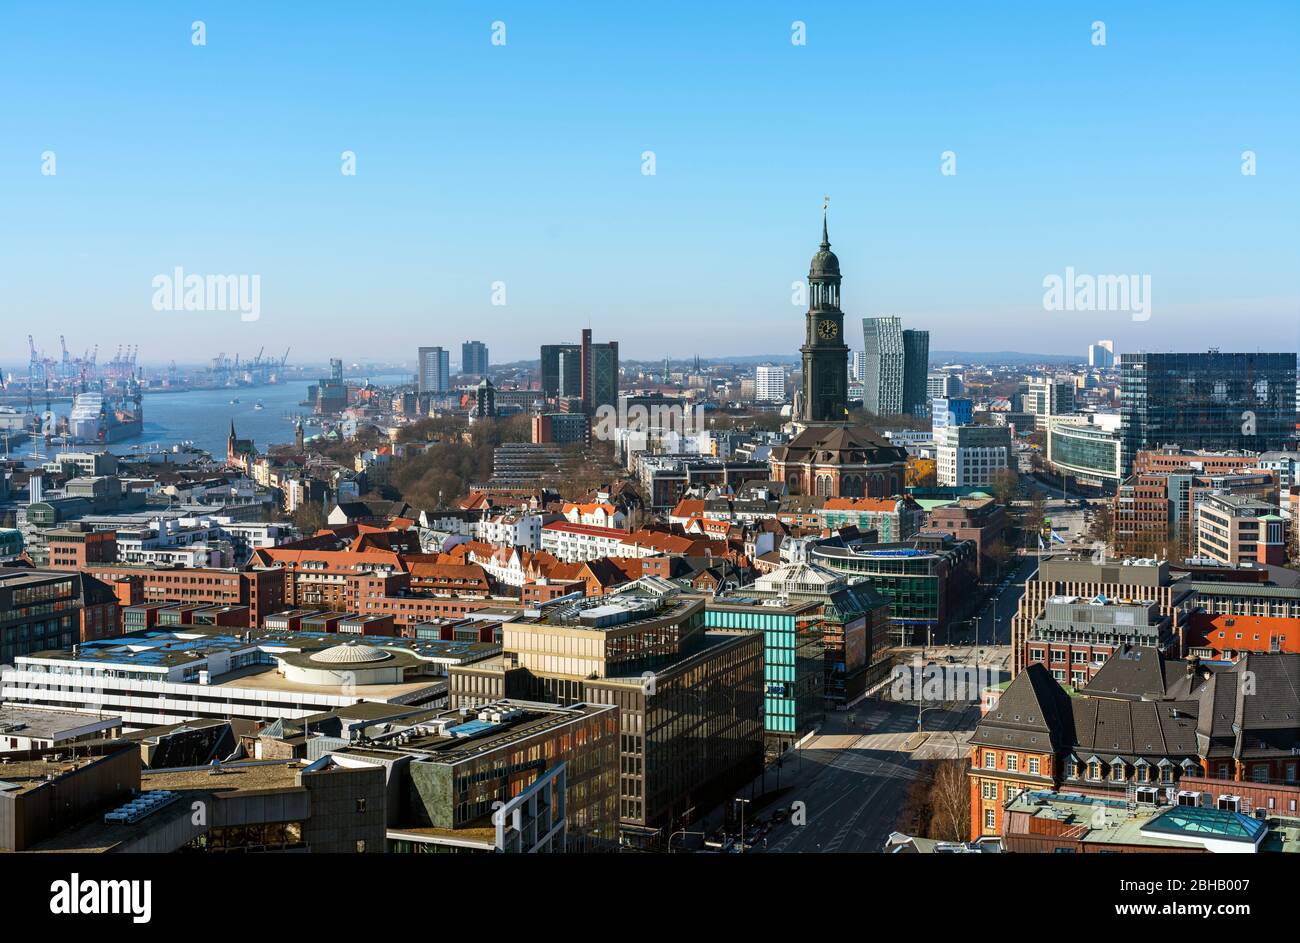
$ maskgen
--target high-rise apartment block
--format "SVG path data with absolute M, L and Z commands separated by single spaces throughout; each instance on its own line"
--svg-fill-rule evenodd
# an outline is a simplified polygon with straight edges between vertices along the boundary
M 771 365 L 760 365 L 755 368 L 755 402 L 783 403 L 786 401 L 786 371 L 784 367 Z
M 489 371 L 489 353 L 486 344 L 479 341 L 467 341 L 462 344 L 461 372 L 466 375 L 485 376 Z
M 417 382 L 418 392 L 439 394 L 449 392 L 450 386 L 449 351 L 437 346 L 425 347 L 418 348 L 418 373 Z

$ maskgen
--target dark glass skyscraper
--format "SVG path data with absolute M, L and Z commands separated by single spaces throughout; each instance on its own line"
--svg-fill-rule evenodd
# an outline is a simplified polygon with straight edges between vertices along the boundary
M 593 413 L 602 406 L 616 407 L 618 402 L 619 376 L 618 343 L 614 341 L 603 343 L 593 343 L 591 329 L 583 329 L 580 348 L 582 380 L 581 395 L 584 407 L 588 413 Z
M 462 353 L 461 372 L 466 375 L 485 376 L 489 373 L 488 347 L 480 341 L 467 341 L 462 344 Z
M 547 397 L 580 397 L 582 393 L 581 372 L 581 346 L 576 344 L 549 344 L 541 346 L 541 380 L 543 394 Z
M 1207 353 L 1123 354 L 1120 361 L 1122 464 L 1127 475 L 1139 450 L 1175 445 L 1188 449 L 1265 451 L 1283 449 L 1294 432 L 1296 417 L 1296 380 L 1297 356 L 1293 353 L 1222 353 L 1213 350 Z
M 903 331 L 904 356 L 902 410 L 905 414 L 924 417 L 928 414 L 927 381 L 928 373 L 929 331 L 907 329 Z

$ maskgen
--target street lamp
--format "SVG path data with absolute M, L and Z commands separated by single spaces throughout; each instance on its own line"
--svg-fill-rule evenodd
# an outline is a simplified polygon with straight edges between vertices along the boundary
M 744 811 L 744 807 L 750 803 L 750 800 L 737 797 L 732 801 L 741 804 L 740 817 L 740 853 L 744 854 L 745 846 Z
M 919 733 L 923 731 L 922 721 L 923 713 L 942 708 L 942 703 L 937 705 L 922 709 L 923 700 L 918 699 L 917 704 L 918 709 L 917 720 L 917 732 Z

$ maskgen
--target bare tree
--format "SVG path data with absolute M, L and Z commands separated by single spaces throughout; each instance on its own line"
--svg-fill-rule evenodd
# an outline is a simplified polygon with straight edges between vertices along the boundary
M 934 775 L 928 804 L 931 811 L 929 837 L 945 841 L 966 841 L 970 834 L 970 787 L 965 760 L 944 760 L 938 762 L 938 767 Z

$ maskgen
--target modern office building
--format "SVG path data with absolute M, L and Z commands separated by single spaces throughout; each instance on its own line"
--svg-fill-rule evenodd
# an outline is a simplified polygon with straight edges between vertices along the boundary
M 761 632 L 764 640 L 763 719 L 770 752 L 782 752 L 819 727 L 825 715 L 825 649 L 820 607 L 816 601 L 797 602 L 784 605 L 774 601 L 770 603 L 724 598 L 708 599 L 705 612 L 705 627 L 709 629 L 731 629 Z
M 936 481 L 940 487 L 990 487 L 996 474 L 1001 470 L 1012 467 L 1012 447 L 1010 431 L 1006 426 L 950 426 L 943 429 L 941 437 L 936 436 Z
M 602 406 L 617 407 L 619 384 L 619 359 L 617 342 L 593 343 L 591 329 L 583 329 L 580 344 L 554 344 L 541 346 L 541 381 L 543 394 L 548 398 L 580 400 L 583 411 L 591 415 Z
M 417 393 L 441 394 L 450 391 L 450 377 L 449 352 L 442 347 L 419 347 L 418 352 L 418 360 Z
M 866 411 L 877 416 L 897 415 L 903 413 L 904 376 L 906 357 L 901 319 L 894 316 L 863 319 L 864 347 L 866 370 L 863 378 L 864 392 L 863 406 Z
M 787 402 L 787 376 L 785 367 L 777 365 L 757 365 L 755 369 L 755 402 L 782 403 Z
M 867 356 L 865 351 L 860 350 L 852 351 L 852 357 L 850 363 L 850 379 L 861 386 L 865 381 L 867 369 Z
M 619 765 L 619 717 L 614 706 L 581 703 L 568 706 L 504 698 L 476 706 L 421 711 L 389 721 L 334 749 L 324 740 L 320 747 L 341 763 L 384 766 L 391 791 L 403 797 L 403 803 L 389 803 L 389 850 L 404 852 L 479 851 L 484 840 L 494 847 L 499 816 L 492 814 L 559 768 L 564 772 L 559 784 L 565 839 L 548 850 L 577 852 L 612 851 L 617 849 Z
M 1251 497 L 1211 492 L 1198 504 L 1196 514 L 1197 556 L 1230 565 L 1253 563 L 1280 566 L 1286 562 L 1287 520 L 1279 515 L 1277 506 Z
M 941 430 L 951 426 L 963 426 L 970 425 L 973 420 L 973 402 L 970 398 L 958 397 L 936 397 L 931 400 L 931 414 L 933 435 L 936 440 L 940 438 Z
M 1260 452 L 1285 449 L 1296 434 L 1296 353 L 1223 353 L 1213 350 L 1206 353 L 1146 353 L 1121 355 L 1120 362 L 1123 456 L 1126 473 L 1132 466 L 1139 451 L 1175 445 L 1185 449 L 1234 450 Z
M 1152 559 L 1096 560 L 1089 557 L 1043 559 L 1036 578 L 1027 581 L 1017 611 L 1012 620 L 1012 675 L 1020 673 L 1025 667 L 1028 651 L 1026 643 L 1050 600 L 1061 597 L 1095 598 L 1102 597 L 1112 600 L 1154 602 L 1161 616 L 1169 619 L 1170 627 L 1181 643 L 1184 627 L 1196 603 L 1196 593 L 1188 582 L 1171 577 L 1168 563 Z
M 489 371 L 489 353 L 486 344 L 479 341 L 467 341 L 462 344 L 461 373 L 467 375 L 485 377 Z
M 343 375 L 343 364 L 341 359 L 330 358 L 330 376 L 318 380 L 314 387 L 309 387 L 308 400 L 313 403 L 314 412 L 319 415 L 332 415 L 345 409 L 348 404 L 348 387 Z
M 943 370 L 928 373 L 926 381 L 927 387 L 927 395 L 930 399 L 960 397 L 963 392 L 963 381 L 959 374 Z
M 1135 647 L 1151 648 L 1173 657 L 1178 657 L 1178 638 L 1172 629 L 1170 616 L 1163 614 L 1158 604 L 1152 601 L 1118 601 L 1099 595 L 1090 599 L 1073 596 L 1050 597 L 1041 616 L 1035 620 L 1027 641 L 1027 664 L 1043 664 L 1058 683 L 1080 689 L 1086 686 L 1115 652 Z
M 583 413 L 544 412 L 533 416 L 531 420 L 531 443 L 536 444 L 557 444 L 586 443 L 590 441 L 591 419 Z
M 1007 522 L 1006 510 L 993 497 L 977 493 L 931 510 L 923 531 L 948 533 L 960 541 L 974 541 L 978 555 L 980 580 L 989 580 L 999 575 L 998 567 L 1010 562 L 1002 555 L 1010 550 L 1004 545 Z
M 776 569 L 737 591 L 736 600 L 751 599 L 766 605 L 816 605 L 824 660 L 823 688 L 827 708 L 843 708 L 858 701 L 870 686 L 883 677 L 890 664 L 890 603 L 865 581 L 852 583 L 842 574 L 806 563 L 793 563 Z
M 192 625 L 79 644 L 50 645 L 13 659 L 14 669 L 4 676 L 0 700 L 17 704 L 119 714 L 127 727 L 134 729 L 200 718 L 291 719 L 363 701 L 434 705 L 446 698 L 450 667 L 496 656 L 501 648 L 493 643 L 367 637 L 363 640 L 354 635 L 263 630 L 232 633 L 226 628 Z
M 471 411 L 471 417 L 478 419 L 491 418 L 497 416 L 496 391 L 490 378 L 484 377 L 475 388 L 474 395 L 474 404 Z
M 928 416 L 929 398 L 927 394 L 927 381 L 929 358 L 929 332 L 924 330 L 906 329 L 903 333 L 904 356 L 902 402 L 902 412 L 907 415 L 922 417 Z
M 1087 422 L 1086 418 L 1075 416 L 1049 418 L 1046 435 L 1048 462 L 1055 472 L 1070 475 L 1081 485 L 1099 488 L 1115 488 L 1123 478 L 1121 440 L 1118 433 L 1108 431 Z
M 110 588 L 100 581 L 80 573 L 22 568 L 0 569 L 0 665 L 13 664 L 16 658 L 49 649 L 68 648 L 83 642 L 113 637 L 120 633 L 118 600 Z
M 546 398 L 558 398 L 567 397 L 580 398 L 582 394 L 582 353 L 581 346 L 576 344 L 551 344 L 541 346 L 541 378 L 542 392 Z
M 953 614 L 963 607 L 978 577 L 978 554 L 973 541 L 959 541 L 947 534 L 923 534 L 904 542 L 887 544 L 833 540 L 809 546 L 808 562 L 848 577 L 865 577 L 876 592 L 890 603 L 890 631 L 892 644 L 906 646 L 940 640 Z
M 1075 385 L 1072 379 L 1060 379 L 1050 376 L 1032 377 L 1025 385 L 1025 390 L 1021 395 L 1023 411 L 1033 415 L 1035 419 L 1035 428 L 1040 431 L 1046 430 L 1050 419 L 1055 416 L 1069 415 L 1075 413 Z
M 502 656 L 451 670 L 451 707 L 475 706 L 505 697 L 568 705 L 581 703 L 617 705 L 620 714 L 620 830 L 623 843 L 663 847 L 672 831 L 761 772 L 764 747 L 762 704 L 764 641 L 761 632 L 745 630 L 705 630 L 705 599 L 682 595 L 677 586 L 651 577 L 628 584 L 615 594 L 543 604 L 525 618 L 502 624 Z
M 1116 357 L 1114 350 L 1114 342 L 1110 340 L 1100 340 L 1094 344 L 1088 346 L 1088 363 L 1090 367 L 1101 369 L 1109 369 L 1115 367 Z
M 616 408 L 618 404 L 619 386 L 619 358 L 617 342 L 593 343 L 591 329 L 583 329 L 581 343 L 581 396 L 585 410 L 592 414 L 603 406 Z
M 5 789 L 0 790 L 0 850 L 66 853 L 242 853 L 259 852 L 382 853 L 385 849 L 386 788 L 383 770 L 372 766 L 348 768 L 325 756 L 311 764 L 295 760 L 246 761 L 154 770 L 142 769 L 142 745 L 127 740 L 110 740 L 82 747 L 72 756 L 64 750 L 33 751 L 5 765 Z

